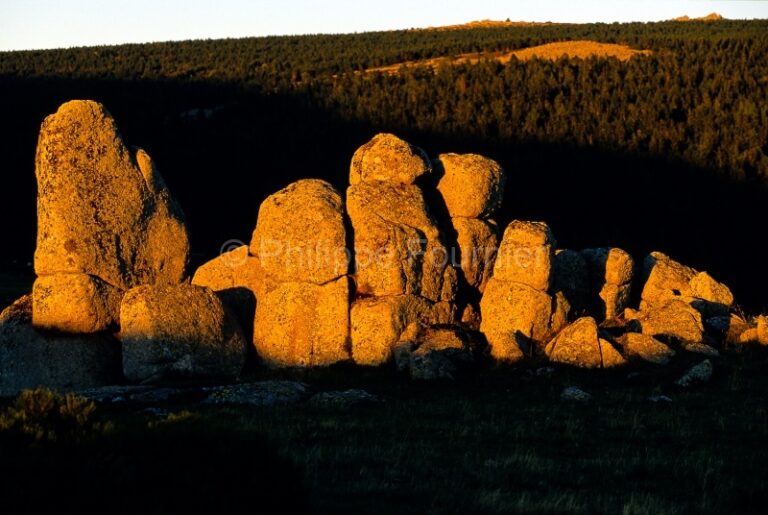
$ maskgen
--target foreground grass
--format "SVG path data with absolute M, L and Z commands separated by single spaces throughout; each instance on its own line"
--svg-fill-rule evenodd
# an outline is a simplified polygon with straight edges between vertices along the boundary
M 142 406 L 102 405 L 78 419 L 83 429 L 75 439 L 70 428 L 43 439 L 9 429 L 0 432 L 4 513 L 58 511 L 71 506 L 83 513 L 173 513 L 211 511 L 226 513 L 245 510 L 257 513 L 627 513 L 700 513 L 751 512 L 768 501 L 768 434 L 766 356 L 759 349 L 717 362 L 713 382 L 690 391 L 674 390 L 667 381 L 680 371 L 667 369 L 627 379 L 627 371 L 606 375 L 558 369 L 550 379 L 522 370 L 499 370 L 451 384 L 417 385 L 384 373 L 332 373 L 304 378 L 320 389 L 364 386 L 387 399 L 383 404 L 345 409 L 312 407 L 304 403 L 274 408 L 206 407 L 192 403 L 170 404 L 160 416 Z M 558 398 L 563 385 L 576 383 L 595 394 L 595 400 L 587 405 L 560 402 Z M 663 392 L 674 398 L 672 403 L 649 403 L 648 394 Z

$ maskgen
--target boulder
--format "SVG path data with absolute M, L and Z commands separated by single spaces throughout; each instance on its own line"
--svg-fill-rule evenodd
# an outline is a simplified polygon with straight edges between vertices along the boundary
M 484 291 L 485 285 L 491 274 L 498 247 L 498 228 L 494 222 L 471 218 L 452 218 L 451 221 L 456 234 L 459 256 L 453 256 L 456 262 L 460 263 L 461 274 L 466 284 L 479 292 Z
M 594 248 L 581 250 L 581 255 L 586 261 L 591 279 L 595 283 L 600 285 L 605 284 L 622 285 L 631 283 L 633 278 L 634 262 L 630 254 L 623 250 L 618 248 Z
M 46 312 L 40 326 L 79 332 L 94 332 L 106 329 L 116 322 L 113 311 L 103 309 L 105 305 L 113 306 L 112 299 L 101 298 L 106 284 L 119 295 L 126 290 L 143 284 L 162 285 L 179 283 L 185 276 L 189 250 L 188 238 L 181 211 L 169 193 L 151 158 L 142 149 L 129 149 L 123 142 L 113 118 L 102 105 L 91 101 L 72 101 L 64 104 L 43 122 L 39 138 L 36 159 L 38 227 L 37 244 L 34 262 L 36 274 L 45 282 L 45 287 L 35 289 L 33 312 Z M 81 308 L 83 320 L 73 311 L 56 315 L 63 305 L 49 305 L 66 299 Z M 49 276 L 68 275 L 62 282 Z M 61 285 L 65 292 L 56 292 Z
M 350 328 L 349 319 L 350 279 L 345 276 L 322 285 L 305 282 L 290 282 L 278 283 L 258 298 L 254 326 L 254 343 L 259 356 L 267 365 L 275 367 L 302 367 L 325 366 L 349 359 L 349 346 Z
M 681 378 L 677 380 L 675 384 L 682 387 L 688 387 L 695 384 L 708 382 L 711 378 L 713 373 L 713 367 L 710 360 L 707 359 L 689 369 Z
M 746 329 L 738 336 L 737 343 L 744 344 L 759 343 L 758 335 L 758 331 L 756 327 Z
M 386 297 L 371 297 L 358 299 L 352 306 L 350 315 L 351 327 L 352 357 L 357 364 L 374 366 L 384 364 L 392 358 L 395 347 L 402 342 L 415 342 L 426 328 L 436 324 L 449 323 L 453 317 L 450 307 L 444 303 L 433 303 L 421 297 L 413 295 L 402 295 Z
M 578 251 L 564 249 L 556 251 L 552 266 L 552 290 L 563 292 L 574 312 L 580 314 L 585 313 L 590 305 L 590 280 L 586 261 Z
M 609 319 L 619 316 L 628 305 L 631 293 L 631 283 L 633 278 L 634 262 L 631 256 L 620 248 L 594 248 L 582 250 L 581 254 L 584 258 L 588 268 L 589 280 L 591 287 L 590 297 L 592 301 L 594 314 L 602 319 Z
M 563 389 L 560 398 L 562 401 L 571 402 L 587 403 L 593 400 L 593 396 L 580 388 L 575 386 L 571 386 Z
M 567 323 L 567 314 L 570 309 L 564 296 L 560 293 L 553 296 L 522 283 L 499 280 L 494 276 L 488 282 L 480 306 L 482 315 L 480 329 L 488 341 L 492 356 L 498 360 L 514 362 L 523 358 L 524 351 L 528 351 L 531 344 L 538 346 L 547 341 Z
M 499 280 L 515 282 L 528 285 L 537 290 L 544 292 L 549 290 L 552 276 L 551 272 L 556 242 L 552 233 L 548 226 L 542 222 L 528 222 L 515 220 L 508 225 L 504 233 L 494 265 L 493 272 L 493 277 Z
M 756 333 L 758 343 L 762 345 L 768 345 L 768 317 L 764 315 L 756 317 L 757 329 Z
M 675 355 L 675 351 L 653 337 L 648 335 L 630 332 L 619 338 L 618 342 L 623 348 L 624 354 L 630 357 L 635 357 L 654 364 L 665 365 L 669 363 L 671 359 Z
M 357 290 L 359 294 L 377 296 L 412 294 L 421 296 L 432 301 L 438 301 L 446 295 L 443 291 L 445 271 L 449 261 L 449 255 L 441 240 L 437 226 L 426 205 L 422 191 L 418 186 L 379 182 L 361 182 L 350 187 L 347 192 L 347 208 L 354 232 L 354 238 Z
M 645 311 L 641 311 L 638 315 L 637 321 L 640 325 L 642 333 L 651 336 L 663 336 L 672 337 L 684 342 L 701 342 L 704 337 L 704 328 L 701 314 L 694 308 L 682 300 L 672 300 L 658 307 L 653 307 Z
M 436 167 L 440 176 L 437 188 L 441 195 L 451 217 L 478 218 L 486 218 L 494 213 L 501 205 L 503 199 L 506 180 L 505 173 L 499 164 L 492 160 L 479 155 L 471 154 L 441 154 L 436 161 Z
M 576 366 L 582 368 L 609 368 L 623 364 L 624 359 L 607 340 L 600 338 L 597 323 L 593 317 L 581 317 L 565 328 L 554 338 L 550 342 L 544 351 L 551 361 Z
M 45 330 L 54 330 L 72 333 L 93 333 L 115 328 L 119 320 L 120 303 L 122 298 L 123 291 L 110 285 L 95 277 L 83 274 L 72 273 L 42 276 L 36 279 L 33 288 L 33 323 L 35 327 Z
M 414 341 L 410 341 L 397 344 L 394 350 L 395 362 L 399 371 L 408 371 L 412 379 L 421 380 L 454 379 L 455 374 L 461 366 L 467 365 L 473 361 L 473 354 L 468 335 L 458 327 L 452 326 L 429 327 Z
M 250 253 L 257 258 L 265 273 L 277 282 L 308 282 L 316 284 L 323 284 L 347 274 L 350 257 L 346 245 L 346 233 L 344 223 L 344 208 L 341 196 L 328 182 L 315 179 L 306 179 L 295 182 L 264 200 L 260 207 L 256 226 L 250 246 Z
M 377 135 L 354 153 L 350 168 L 350 186 L 366 181 L 385 181 L 400 184 L 412 184 L 420 177 L 431 173 L 432 169 L 431 164 L 425 152 L 417 147 L 413 146 L 392 134 L 383 133 Z
M 22 390 L 41 386 L 63 392 L 117 383 L 122 381 L 120 343 L 108 334 L 70 335 L 38 330 L 32 326 L 32 295 L 27 295 L 10 306 L 0 316 L 0 395 L 5 396 L 15 395 Z
M 123 351 L 123 370 L 127 379 L 136 382 L 151 382 L 174 376 L 190 378 L 237 377 L 245 364 L 247 344 L 239 326 L 213 291 L 207 288 L 185 284 L 171 286 L 141 286 L 128 291 L 123 298 L 121 306 L 121 331 L 119 335 Z
M 727 286 L 714 280 L 707 272 L 698 272 L 673 260 L 660 252 L 653 252 L 645 259 L 644 266 L 646 281 L 641 296 L 641 309 L 662 305 L 673 299 L 679 299 L 693 305 L 706 317 L 719 316 L 727 316 L 734 299 L 732 294 Z

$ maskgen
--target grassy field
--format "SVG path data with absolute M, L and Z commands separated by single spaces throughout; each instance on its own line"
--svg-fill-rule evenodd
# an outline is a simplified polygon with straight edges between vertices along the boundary
M 456 383 L 417 384 L 386 371 L 365 372 L 340 369 L 299 376 L 318 390 L 362 387 L 386 400 L 382 404 L 345 409 L 313 407 L 304 403 L 271 408 L 215 407 L 187 401 L 158 406 L 103 404 L 76 423 L 44 422 L 56 430 L 37 439 L 14 428 L 0 431 L 3 464 L 2 499 L 9 513 L 39 511 L 59 512 L 70 504 L 84 513 L 109 511 L 120 513 L 236 512 L 275 513 L 489 513 L 703 513 L 752 512 L 768 502 L 768 380 L 765 373 L 768 357 L 764 349 L 750 349 L 716 361 L 713 381 L 684 391 L 671 385 L 687 364 L 657 370 L 626 370 L 605 374 L 557 368 L 551 378 L 535 374 L 535 369 L 497 369 L 459 379 Z M 575 384 L 595 395 L 587 405 L 560 401 L 562 387 Z M 648 396 L 663 393 L 673 402 L 650 402 Z

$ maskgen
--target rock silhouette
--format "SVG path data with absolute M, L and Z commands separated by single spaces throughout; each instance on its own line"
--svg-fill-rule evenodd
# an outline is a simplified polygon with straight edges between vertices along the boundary
M 95 101 L 68 101 L 42 124 L 37 156 L 39 229 L 34 290 L 0 315 L 0 392 L 38 385 L 73 387 L 119 382 L 120 361 L 127 381 L 146 382 L 177 376 L 197 378 L 236 377 L 243 369 L 251 344 L 262 364 L 273 367 L 321 367 L 348 360 L 360 365 L 380 365 L 395 361 L 415 379 L 449 379 L 484 350 L 495 360 L 514 363 L 532 355 L 566 365 L 587 368 L 611 368 L 635 359 L 659 365 L 670 363 L 678 350 L 716 355 L 718 343 L 768 345 L 767 317 L 743 318 L 733 312 L 734 298 L 726 285 L 657 251 L 648 255 L 637 271 L 634 258 L 619 248 L 559 249 L 552 231 L 545 222 L 514 220 L 501 232 L 491 217 L 503 200 L 506 176 L 500 164 L 476 154 L 443 154 L 431 161 L 424 151 L 390 134 L 380 134 L 358 149 L 352 158 L 346 199 L 327 182 L 315 179 L 298 180 L 262 202 L 250 244 L 231 247 L 197 269 L 190 285 L 185 282 L 189 245 L 183 217 L 146 152 L 126 148 L 108 111 Z

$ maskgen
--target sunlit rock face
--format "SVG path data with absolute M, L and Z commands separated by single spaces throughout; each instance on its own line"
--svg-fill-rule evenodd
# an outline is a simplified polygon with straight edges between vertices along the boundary
M 454 267 L 440 223 L 428 202 L 426 188 L 436 197 L 434 186 L 429 184 L 434 168 L 422 150 L 388 134 L 379 134 L 355 152 L 350 169 L 350 186 L 347 191 L 347 211 L 353 231 L 355 268 L 355 300 L 351 312 L 351 337 L 352 357 L 358 364 L 377 365 L 390 361 L 395 345 L 406 338 L 414 338 L 430 324 L 451 322 L 454 318 L 459 266 Z
M 443 215 L 447 218 L 443 224 L 446 228 L 445 238 L 451 250 L 452 262 L 458 272 L 458 307 L 462 312 L 462 320 L 476 329 L 479 323 L 479 302 L 491 273 L 499 243 L 499 229 L 492 217 L 501 206 L 507 180 L 505 171 L 497 162 L 476 154 L 448 154 L 440 154 L 434 162 L 435 173 L 438 178 L 437 186 Z
M 242 370 L 245 364 L 247 343 L 239 325 L 227 311 L 219 298 L 210 289 L 186 284 L 169 286 L 141 286 L 128 291 L 123 298 L 121 308 L 121 331 L 119 335 L 122 345 L 124 374 L 129 381 L 149 382 L 178 377 L 187 378 L 235 378 Z
M 361 182 L 382 181 L 397 184 L 412 184 L 418 179 L 431 173 L 432 169 L 430 162 L 425 152 L 392 134 L 382 133 L 375 136 L 355 152 L 351 160 L 349 181 L 350 185 L 355 185 Z
M 590 317 L 582 317 L 561 331 L 546 347 L 546 354 L 551 361 L 570 365 L 582 368 L 611 368 L 625 363 L 624 357 L 614 348 L 610 342 L 600 337 L 598 326 L 594 318 Z
M 487 338 L 492 356 L 499 360 L 512 362 L 521 360 L 527 351 L 540 350 L 549 339 L 567 324 L 570 305 L 562 292 L 552 292 L 552 271 L 556 242 L 549 227 L 543 222 L 512 221 L 506 229 L 493 268 L 493 274 L 486 286 L 480 305 L 482 320 L 479 328 Z
M 699 272 L 672 259 L 668 256 L 660 252 L 653 252 L 644 260 L 644 270 L 645 282 L 642 292 L 640 308 L 646 310 L 666 304 L 669 300 L 680 300 L 692 305 L 706 317 L 720 315 L 727 315 L 734 301 L 733 295 L 727 286 L 718 282 L 705 272 Z
M 634 261 L 629 253 L 619 248 L 597 248 L 593 249 L 586 249 L 580 252 L 587 264 L 590 284 L 592 285 L 590 295 L 590 304 L 594 304 L 593 311 L 600 319 L 610 319 L 620 315 L 629 304 L 631 292 L 631 286 L 634 275 Z
M 113 118 L 101 104 L 90 101 L 71 101 L 62 105 L 56 113 L 46 118 L 40 132 L 36 160 L 36 172 L 38 187 L 38 235 L 34 263 L 39 282 L 35 285 L 33 297 L 33 322 L 36 327 L 78 333 L 96 332 L 116 326 L 120 298 L 126 290 L 144 284 L 176 284 L 185 277 L 189 246 L 182 212 L 171 196 L 152 160 L 143 150 L 128 148 L 123 141 Z
M 350 358 L 349 339 L 349 321 L 350 283 L 348 272 L 350 257 L 347 253 L 346 230 L 344 223 L 344 204 L 341 196 L 328 182 L 311 179 L 299 181 L 270 196 L 262 203 L 250 246 L 250 254 L 255 257 L 263 272 L 260 286 L 256 288 L 256 308 L 254 324 L 254 343 L 259 356 L 267 365 L 280 367 L 305 367 L 330 365 Z

